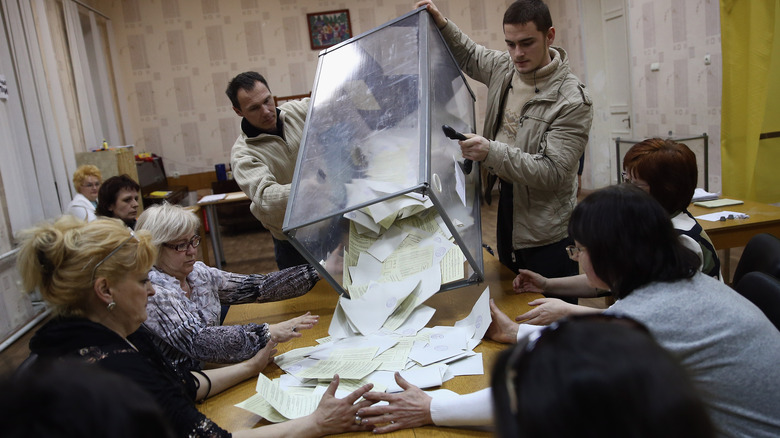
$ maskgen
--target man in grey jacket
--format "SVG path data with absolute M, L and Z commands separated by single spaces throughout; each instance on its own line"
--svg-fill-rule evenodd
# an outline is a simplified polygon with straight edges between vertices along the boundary
M 468 139 L 460 142 L 464 158 L 481 162 L 493 176 L 500 178 L 500 193 L 497 230 L 497 247 L 500 261 L 514 272 L 521 268 L 545 272 L 547 277 L 559 277 L 578 274 L 577 265 L 567 257 L 565 247 L 572 243 L 567 234 L 567 224 L 576 202 L 578 164 L 587 143 L 592 119 L 592 102 L 583 85 L 570 71 L 566 51 L 553 45 L 555 32 L 548 8 L 541 0 L 519 0 L 510 5 L 504 16 L 503 27 L 508 51 L 492 50 L 477 44 L 444 17 L 431 0 L 421 0 L 415 7 L 426 6 L 463 71 L 474 79 L 489 86 L 483 136 L 467 135 Z M 489 193 L 495 181 L 493 177 L 485 190 Z
M 236 114 L 242 118 L 241 131 L 231 151 L 231 167 L 236 182 L 251 201 L 250 211 L 270 231 L 273 237 L 276 263 L 279 269 L 308 263 L 304 257 L 295 249 L 282 232 L 282 228 L 298 153 L 310 99 L 286 102 L 277 108 L 265 78 L 257 72 L 243 72 L 231 80 L 226 91 Z

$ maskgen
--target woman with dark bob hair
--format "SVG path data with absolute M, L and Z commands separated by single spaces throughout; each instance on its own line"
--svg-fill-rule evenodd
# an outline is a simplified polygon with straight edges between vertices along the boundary
M 495 364 L 491 377 L 497 437 L 561 437 L 708 438 L 716 435 L 704 405 L 683 369 L 652 337 L 645 327 L 632 319 L 605 315 L 587 315 L 561 320 L 542 330 L 538 336 L 520 341 L 518 345 L 503 352 Z
M 101 184 L 98 194 L 98 202 L 95 213 L 99 216 L 115 218 L 121 219 L 132 230 L 135 226 L 139 203 L 138 201 L 140 188 L 139 184 L 127 175 L 123 174 L 109 178 Z
M 698 256 L 681 243 L 667 213 L 656 200 L 632 184 L 621 184 L 596 191 L 584 199 L 573 211 L 568 230 L 575 243 L 566 249 L 570 257 L 578 262 L 591 287 L 612 291 L 618 300 L 603 314 L 630 317 L 646 326 L 657 342 L 677 360 L 690 377 L 706 406 L 720 437 L 780 437 L 780 366 L 780 333 L 759 308 L 722 282 L 700 272 Z M 465 418 L 473 425 L 490 423 L 492 407 L 490 390 L 439 400 L 404 382 L 404 393 L 387 395 L 371 392 L 363 396 L 370 401 L 389 401 L 389 405 L 364 408 L 357 412 L 366 424 L 394 421 L 391 426 L 413 427 L 421 424 L 405 419 L 420 419 L 438 424 L 465 425 L 460 419 Z M 513 343 L 542 329 L 538 325 L 516 324 L 491 302 L 492 322 L 485 336 L 498 342 Z M 566 417 L 560 418 L 550 417 L 548 421 L 569 421 Z M 390 431 L 390 427 L 382 426 L 381 431 Z

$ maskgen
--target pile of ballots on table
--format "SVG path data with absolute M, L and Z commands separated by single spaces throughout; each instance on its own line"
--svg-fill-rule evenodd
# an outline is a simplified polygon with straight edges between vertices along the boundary
M 329 329 L 329 337 L 317 340 L 317 345 L 292 350 L 276 357 L 275 362 L 285 373 L 279 379 L 271 380 L 261 373 L 258 378 L 255 395 L 236 405 L 273 422 L 280 422 L 309 415 L 315 410 L 322 395 L 335 374 L 339 374 L 340 380 L 337 397 L 341 397 L 367 383 L 374 383 L 374 391 L 400 392 L 401 388 L 395 383 L 394 374 L 397 370 L 409 382 L 421 388 L 439 387 L 443 382 L 460 375 L 479 375 L 484 373 L 482 354 L 472 351 L 481 341 L 491 321 L 489 306 L 489 288 L 483 291 L 467 317 L 450 326 L 425 327 L 436 310 L 421 304 L 430 287 L 419 274 L 405 279 L 406 288 L 383 288 L 379 282 L 373 287 L 368 287 L 362 296 L 340 298 Z M 409 303 L 408 317 L 400 321 L 392 316 L 404 303 Z M 441 389 L 435 395 L 445 397 L 454 393 Z

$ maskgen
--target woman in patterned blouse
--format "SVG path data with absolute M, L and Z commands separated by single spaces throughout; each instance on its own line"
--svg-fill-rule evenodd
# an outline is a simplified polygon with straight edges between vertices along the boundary
M 147 208 L 139 218 L 136 229 L 151 231 L 153 244 L 159 248 L 158 258 L 148 276 L 157 293 L 149 299 L 147 306 L 148 318 L 144 324 L 155 336 L 155 343 L 175 365 L 184 369 L 201 369 L 205 363 L 236 363 L 252 357 L 270 341 L 284 342 L 301 335 L 300 330 L 311 328 L 320 317 L 309 313 L 277 324 L 220 325 L 221 305 L 276 301 L 301 296 L 310 290 L 320 278 L 317 272 L 311 265 L 302 265 L 266 274 L 245 275 L 227 272 L 210 267 L 195 259 L 200 239 L 198 234 L 199 220 L 195 214 L 178 206 L 165 203 Z

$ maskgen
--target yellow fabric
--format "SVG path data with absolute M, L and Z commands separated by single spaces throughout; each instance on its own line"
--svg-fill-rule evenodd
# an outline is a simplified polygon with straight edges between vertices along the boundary
M 780 83 L 777 79 L 780 75 L 780 0 L 741 1 L 733 0 L 720 0 L 723 59 L 723 84 L 721 150 L 723 192 L 731 197 L 774 203 L 780 201 L 780 138 L 758 140 L 762 133 L 780 132 Z

